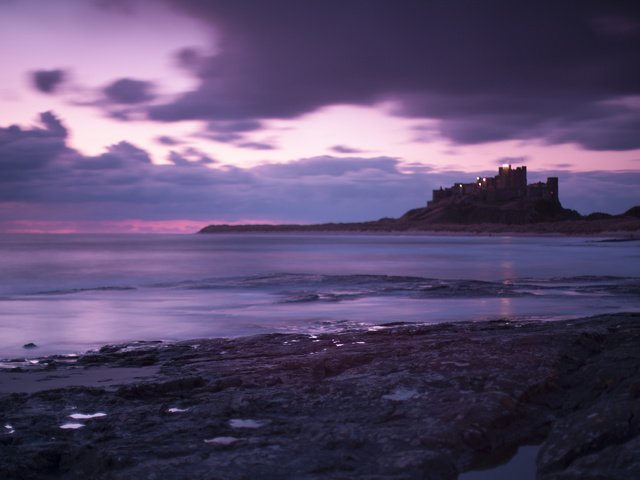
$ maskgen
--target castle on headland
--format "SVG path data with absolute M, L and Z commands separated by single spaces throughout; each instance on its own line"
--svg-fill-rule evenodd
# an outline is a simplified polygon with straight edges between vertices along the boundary
M 548 177 L 546 182 L 527 184 L 527 170 L 526 166 L 514 168 L 508 163 L 499 167 L 497 177 L 476 177 L 476 182 L 466 183 L 455 183 L 452 187 L 433 190 L 432 200 L 427 203 L 428 208 L 447 198 L 454 198 L 485 201 L 490 202 L 504 202 L 523 198 L 533 200 L 544 200 L 555 203 L 559 203 L 558 184 L 558 177 Z

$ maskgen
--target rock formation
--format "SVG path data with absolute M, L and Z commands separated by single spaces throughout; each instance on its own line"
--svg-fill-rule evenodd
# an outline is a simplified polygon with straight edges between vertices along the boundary
M 262 478 L 325 480 L 340 478 L 454 480 L 462 472 L 503 462 L 522 444 L 542 444 L 537 460 L 538 480 L 567 480 L 640 478 L 640 318 L 637 312 L 570 321 L 517 323 L 508 320 L 440 325 L 392 325 L 373 331 L 355 331 L 318 335 L 269 335 L 227 340 L 201 340 L 169 344 L 147 343 L 107 347 L 79 358 L 72 366 L 67 358 L 51 358 L 10 371 L 0 371 L 0 414 L 5 429 L 0 434 L 0 472 L 5 480 L 50 478 L 81 479 L 146 478 L 233 479 Z M 82 376 L 80 386 L 57 388 L 73 376 Z M 127 369 L 142 377 L 117 381 Z

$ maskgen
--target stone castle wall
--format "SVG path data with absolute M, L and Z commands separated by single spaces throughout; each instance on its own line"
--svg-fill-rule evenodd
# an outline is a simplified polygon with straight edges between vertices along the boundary
M 477 177 L 474 183 L 456 183 L 450 187 L 433 190 L 432 200 L 428 203 L 428 207 L 448 198 L 466 198 L 490 202 L 508 201 L 520 198 L 528 198 L 534 200 L 543 200 L 559 202 L 558 183 L 558 177 L 548 177 L 546 182 L 539 182 L 527 185 L 527 166 L 514 168 L 510 165 L 504 165 L 498 168 L 498 175 L 494 177 Z

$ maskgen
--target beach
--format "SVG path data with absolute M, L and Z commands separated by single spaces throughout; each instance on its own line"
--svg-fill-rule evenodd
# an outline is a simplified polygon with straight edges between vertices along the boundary
M 435 325 L 404 324 L 326 334 L 272 334 L 230 339 L 204 339 L 173 343 L 139 343 L 108 346 L 77 357 L 61 356 L 10 364 L 0 371 L 0 401 L 4 431 L 0 435 L 2 478 L 203 478 L 288 478 L 455 479 L 462 472 L 492 467 L 507 460 L 521 445 L 540 445 L 536 468 L 539 479 L 634 478 L 640 475 L 640 414 L 637 400 L 640 395 L 640 314 L 630 313 L 554 322 L 516 322 L 505 319 L 489 322 L 466 322 Z
M 74 478 L 120 479 L 129 478 L 239 479 L 248 478 L 335 479 L 340 478 L 497 480 L 500 463 L 516 469 L 518 479 L 632 478 L 638 475 L 638 434 L 640 282 L 637 276 L 638 241 L 613 241 L 608 237 L 322 234 L 305 233 L 198 235 L 8 235 L 0 237 L 5 254 L 0 261 L 0 472 L 7 479 Z
M 640 480 L 640 2 L 389 1 L 73 0 L 57 1 L 0 0 L 0 345 L 0 480 Z

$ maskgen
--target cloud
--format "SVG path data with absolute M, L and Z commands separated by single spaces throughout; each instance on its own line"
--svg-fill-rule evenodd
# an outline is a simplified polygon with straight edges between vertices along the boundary
M 57 116 L 48 110 L 47 112 L 43 112 L 40 116 L 40 120 L 45 127 L 47 131 L 54 135 L 64 138 L 67 136 L 68 132 L 67 128 L 65 127 Z
M 640 31 L 640 21 L 637 19 L 629 18 L 619 15 L 603 15 L 592 19 L 592 24 L 596 31 L 604 35 L 621 36 L 632 36 L 636 34 Z
M 399 172 L 397 159 L 384 157 L 374 158 L 357 158 L 313 157 L 285 163 L 266 164 L 249 168 L 241 168 L 221 165 L 197 149 L 184 148 L 171 152 L 171 165 L 155 165 L 147 152 L 128 142 L 121 142 L 111 146 L 101 155 L 85 156 L 66 145 L 66 130 L 55 116 L 48 114 L 42 117 L 44 128 L 21 129 L 18 125 L 0 129 L 0 209 L 3 221 L 95 221 L 137 218 L 148 220 L 190 219 L 207 222 L 212 219 L 234 221 L 245 218 L 304 222 L 364 220 L 374 216 L 399 215 L 424 196 L 423 180 Z
M 65 143 L 67 131 L 57 118 L 51 112 L 45 112 L 40 115 L 40 120 L 44 127 L 25 130 L 16 125 L 5 128 L 0 128 L 0 165 L 1 181 L 7 183 L 0 191 L 0 199 L 11 195 L 12 189 L 19 189 L 20 182 L 35 175 L 50 163 L 52 159 L 70 151 Z
M 501 166 L 506 164 L 521 165 L 526 165 L 527 161 L 527 157 L 523 156 L 519 156 L 521 157 L 502 157 L 496 160 L 495 163 L 496 165 Z
M 243 148 L 257 150 L 273 150 L 277 148 L 273 144 L 265 142 L 246 141 L 237 143 L 237 146 Z
M 154 89 L 154 84 L 151 82 L 126 78 L 122 78 L 113 82 L 102 90 L 109 102 L 116 104 L 130 105 L 148 102 L 155 98 Z
M 606 115 L 589 117 L 570 122 L 563 125 L 558 125 L 554 132 L 549 135 L 549 141 L 557 143 L 570 141 L 578 143 L 590 150 L 611 151 L 630 150 L 640 148 L 640 110 L 622 105 L 613 105 L 608 107 Z
M 207 129 L 212 132 L 225 133 L 230 133 L 249 132 L 258 130 L 263 127 L 260 121 L 253 119 L 243 119 L 245 120 L 233 121 L 215 121 L 209 122 Z
M 330 150 L 336 153 L 345 154 L 349 154 L 362 153 L 362 150 L 343 145 L 335 145 L 330 148 Z
M 167 146 L 174 146 L 182 144 L 183 142 L 179 140 L 169 136 L 165 135 L 162 135 L 155 138 L 155 139 L 159 144 Z
M 175 220 L 207 223 L 214 220 L 232 222 L 244 219 L 287 222 L 357 221 L 399 216 L 409 209 L 425 205 L 433 189 L 474 178 L 477 173 L 461 172 L 434 172 L 426 168 L 409 168 L 394 157 L 322 156 L 299 159 L 284 163 L 270 163 L 244 168 L 222 165 L 203 152 L 189 147 L 176 149 L 170 153 L 171 164 L 155 165 L 148 152 L 128 142 L 120 142 L 109 147 L 102 154 L 91 156 L 83 155 L 67 145 L 68 130 L 54 114 L 47 112 L 40 116 L 41 126 L 26 129 L 19 126 L 0 127 L 0 230 L 35 222 L 122 222 L 128 219 L 139 219 L 149 222 Z M 637 186 L 640 182 L 640 172 L 595 172 L 577 173 L 551 172 L 529 172 L 530 182 L 556 175 L 560 176 L 560 196 L 565 206 L 587 213 L 594 210 L 618 214 L 637 202 Z M 482 176 L 495 172 L 477 172 Z
M 361 173 L 367 171 L 374 171 L 379 174 L 385 173 L 394 175 L 399 174 L 399 160 L 388 157 L 362 158 L 354 157 L 347 158 L 343 157 L 321 156 L 302 159 L 297 161 L 288 163 L 275 163 L 267 164 L 254 168 L 255 172 L 261 175 L 265 175 L 270 177 L 289 178 L 295 178 L 319 176 L 325 176 L 340 177 L 356 173 Z
M 252 141 L 247 138 L 248 133 L 260 130 L 262 127 L 262 122 L 254 119 L 246 119 L 237 121 L 215 121 L 209 122 L 204 132 L 199 133 L 199 137 L 219 142 L 232 144 L 240 148 L 244 148 L 258 150 L 271 150 L 276 148 L 272 143 Z
M 38 91 L 49 94 L 55 93 L 56 89 L 65 81 L 66 74 L 64 70 L 60 69 L 55 69 L 53 70 L 37 70 L 31 73 L 31 78 L 34 86 Z
M 183 65 L 195 74 L 200 84 L 171 102 L 148 107 L 149 118 L 159 121 L 197 120 L 240 121 L 251 119 L 294 118 L 327 105 L 342 104 L 370 105 L 380 101 L 395 102 L 397 115 L 439 120 L 439 133 L 459 145 L 514 139 L 540 138 L 552 142 L 575 142 L 587 148 L 618 150 L 640 148 L 640 135 L 635 140 L 625 133 L 605 138 L 614 130 L 633 130 L 639 108 L 627 107 L 628 112 L 600 107 L 604 101 L 640 95 L 640 55 L 640 4 L 631 2 L 603 2 L 586 0 L 578 3 L 546 1 L 525 4 L 495 0 L 447 2 L 360 0 L 344 1 L 332 0 L 311 4 L 294 0 L 228 2 L 221 0 L 172 0 L 176 8 L 209 24 L 219 40 L 216 54 L 206 57 L 188 48 L 178 55 Z M 585 122 L 597 124 L 593 137 L 580 134 L 580 128 Z
M 218 142 L 225 143 L 236 143 L 241 141 L 245 138 L 244 135 L 232 132 L 227 132 L 217 133 L 214 132 L 210 133 L 205 133 L 198 135 L 203 138 L 204 138 Z
M 178 66 L 192 72 L 197 73 L 206 66 L 207 57 L 198 49 L 193 47 L 185 47 L 176 52 L 175 59 Z
M 219 162 L 194 147 L 190 147 L 181 150 L 180 152 L 176 151 L 171 151 L 169 155 L 169 159 L 174 165 L 185 166 L 208 165 L 212 165 Z
M 111 160 L 116 161 L 114 165 L 119 167 L 132 162 L 136 164 L 151 165 L 152 163 L 151 158 L 147 152 L 126 141 L 122 141 L 107 148 L 107 153 L 106 153 L 94 158 Z

